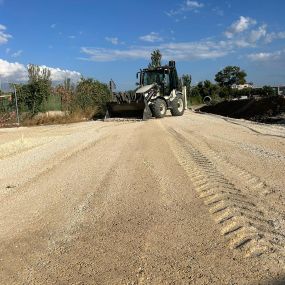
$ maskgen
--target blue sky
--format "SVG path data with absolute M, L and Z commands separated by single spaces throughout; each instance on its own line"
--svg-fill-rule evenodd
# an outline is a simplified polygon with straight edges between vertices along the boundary
M 0 78 L 2 82 L 20 81 L 26 79 L 26 65 L 32 63 L 52 68 L 53 80 L 61 80 L 65 77 L 70 77 L 76 80 L 81 74 L 86 77 L 93 77 L 106 83 L 111 77 L 120 89 L 129 89 L 135 86 L 137 70 L 147 66 L 151 51 L 158 48 L 162 51 L 164 64 L 171 59 L 176 60 L 179 74 L 191 74 L 194 84 L 201 80 L 209 79 L 213 81 L 215 73 L 227 65 L 240 65 L 248 74 L 248 81 L 253 81 L 255 85 L 274 84 L 285 84 L 285 0 L 249 0 L 221 1 L 161 0 L 150 0 L 138 1 L 132 0 L 110 1 L 82 0 L 48 0 L 0 0 Z

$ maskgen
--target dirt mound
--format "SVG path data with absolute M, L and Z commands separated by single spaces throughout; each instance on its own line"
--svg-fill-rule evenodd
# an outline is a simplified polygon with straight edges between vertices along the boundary
M 274 97 L 255 99 L 251 99 L 231 101 L 224 101 L 220 103 L 214 105 L 208 106 L 203 106 L 199 111 L 221 115 L 234 118 L 241 118 L 260 122 L 267 123 L 285 123 L 285 98 L 280 96 L 281 97 L 274 96 Z

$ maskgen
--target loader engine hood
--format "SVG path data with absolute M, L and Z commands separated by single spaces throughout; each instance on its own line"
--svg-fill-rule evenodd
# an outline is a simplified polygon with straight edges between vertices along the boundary
M 149 84 L 151 85 L 146 85 L 141 87 L 137 90 L 136 91 L 137 94 L 143 94 L 149 91 L 154 88 L 157 84 Z

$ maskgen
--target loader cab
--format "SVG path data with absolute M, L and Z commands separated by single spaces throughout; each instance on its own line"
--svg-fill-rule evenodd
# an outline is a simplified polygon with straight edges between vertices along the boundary
M 149 85 L 155 83 L 156 83 L 160 86 L 160 90 L 163 95 L 164 96 L 168 96 L 171 92 L 174 89 L 178 89 L 178 77 L 177 72 L 175 66 L 175 62 L 169 62 L 169 65 L 159 67 L 155 68 L 149 68 L 141 70 L 140 75 L 140 85 L 143 86 Z

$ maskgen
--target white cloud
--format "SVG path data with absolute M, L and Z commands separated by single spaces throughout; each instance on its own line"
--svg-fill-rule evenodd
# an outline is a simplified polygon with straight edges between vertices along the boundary
M 266 43 L 270 43 L 274 40 L 283 39 L 285 39 L 285 33 L 284 31 L 282 32 L 276 32 L 268 33 L 265 38 L 265 41 Z
M 200 41 L 202 42 L 187 42 L 175 43 L 161 44 L 158 46 L 144 46 L 130 47 L 124 50 L 116 49 L 92 48 L 82 47 L 81 52 L 87 56 L 81 60 L 95 61 L 99 61 L 103 62 L 119 60 L 130 59 L 149 59 L 150 55 L 153 50 L 157 48 L 161 51 L 163 55 L 163 59 L 169 60 L 172 59 L 181 60 L 204 59 L 212 59 L 221 57 L 226 55 L 230 53 L 232 46 L 224 42 Z
M 20 56 L 23 52 L 22 50 L 18 50 L 18 51 L 13 53 L 12 55 L 11 53 L 11 57 L 15 58 Z
M 12 39 L 12 36 L 11 35 L 6 33 L 6 26 L 0 24 L 0 45 L 2 44 L 6 44 L 11 37 Z
M 71 35 L 67 37 L 70 39 L 75 39 L 77 37 L 73 35 Z
M 260 26 L 257 30 L 252 30 L 250 33 L 249 37 L 249 41 L 253 43 L 257 42 L 257 41 L 266 36 L 267 32 L 266 28 L 267 26 L 265 25 Z
M 96 48 L 92 48 L 82 47 L 80 51 L 88 56 L 87 58 L 82 58 L 80 59 L 86 60 L 102 62 L 113 61 L 123 59 L 132 59 L 145 58 L 149 57 L 149 49 L 141 47 L 136 48 L 132 48 L 124 50 L 114 49 Z
M 240 18 L 232 24 L 226 32 L 222 40 L 217 37 L 214 37 L 193 42 L 174 42 L 174 38 L 171 43 L 156 43 L 163 40 L 161 36 L 157 33 L 153 32 L 148 35 L 142 36 L 139 39 L 154 44 L 150 45 L 145 45 L 131 46 L 123 48 L 115 48 L 85 47 L 81 47 L 81 52 L 84 56 L 78 59 L 90 61 L 99 61 L 104 62 L 120 60 L 143 59 L 148 60 L 152 51 L 155 49 L 159 49 L 163 55 L 164 60 L 174 59 L 186 61 L 198 59 L 214 59 L 226 56 L 230 54 L 236 53 L 241 49 L 249 48 L 253 49 L 261 45 L 266 43 L 266 41 L 270 42 L 276 39 L 285 38 L 285 32 L 281 32 L 277 33 L 273 32 L 269 34 L 267 31 L 267 25 L 263 24 L 256 27 L 257 21 L 248 17 L 240 16 Z M 266 58 L 275 58 L 279 56 L 279 52 L 274 52 L 272 53 L 264 53 L 248 55 L 248 58 L 252 60 Z
M 9 62 L 5 60 L 1 59 L 0 60 L 0 77 L 3 82 L 23 82 L 28 80 L 27 66 L 17 62 Z M 46 68 L 50 69 L 51 73 L 51 77 L 53 81 L 62 81 L 66 78 L 70 78 L 74 82 L 79 81 L 82 75 L 78 72 L 69 70 L 64 70 L 59 68 L 55 68 L 49 67 L 43 65 L 41 68 Z
M 238 20 L 233 23 L 232 24 L 225 33 L 226 37 L 230 39 L 235 35 L 243 32 L 250 28 L 252 26 L 256 24 L 256 20 L 253 19 L 249 17 L 240 16 L 239 20 Z
M 254 29 L 253 27 L 258 24 L 256 20 L 248 17 L 240 16 L 239 20 L 235 21 L 224 33 L 228 40 L 233 42 L 236 46 L 241 47 L 256 47 L 258 43 L 261 44 L 261 43 L 266 44 L 270 43 L 275 40 L 285 39 L 285 31 L 275 32 L 268 32 L 267 29 L 268 28 L 266 24 L 263 24 Z
M 114 45 L 116 45 L 120 44 L 118 37 L 105 37 L 105 40 L 113 44 Z
M 258 62 L 265 61 L 271 61 L 278 60 L 282 57 L 281 56 L 285 55 L 285 50 L 281 50 L 272 52 L 267 52 L 253 53 L 246 56 L 252 61 L 260 61 Z
M 54 24 L 52 24 L 51 23 L 50 28 L 54 29 L 56 26 L 55 22 Z
M 168 12 L 166 12 L 166 16 L 167 15 L 171 17 L 181 14 L 188 11 L 193 11 L 197 12 L 200 9 L 204 7 L 204 3 L 196 1 L 187 0 L 180 4 L 180 6 L 176 9 L 171 10 Z
M 2 80 L 3 81 L 8 81 L 6 82 L 13 81 L 23 81 L 27 80 L 27 70 L 25 66 L 24 65 L 17 62 L 12 63 L 4 60 L 2 59 L 0 59 L 0 77 Z
M 245 38 L 238 38 L 240 39 L 231 40 L 227 42 L 234 46 L 238 48 L 241 48 L 254 47 L 254 44 L 247 39 Z
M 281 39 L 285 39 L 285 31 L 279 32 L 273 32 L 269 33 L 267 30 L 267 25 L 265 24 L 260 25 L 257 29 L 251 29 L 251 27 L 257 24 L 256 20 L 250 18 L 246 18 L 241 16 L 239 20 L 233 23 L 229 29 L 225 33 L 226 37 L 230 40 L 234 41 L 237 46 L 244 47 L 256 47 L 257 42 L 262 41 L 267 44 L 275 40 Z
M 43 65 L 39 67 L 41 67 L 42 68 L 48 68 L 51 72 L 51 79 L 54 81 L 62 81 L 67 78 L 69 78 L 72 80 L 70 81 L 76 82 L 80 80 L 81 76 L 81 74 L 80 73 L 76 71 L 66 70 L 58 68 L 49 67 L 44 65 Z
M 5 50 L 6 54 L 9 54 L 11 50 L 10 48 L 6 48 Z
M 163 41 L 163 39 L 158 33 L 152 32 L 150 34 L 143 36 L 142 36 L 139 38 L 140 40 L 153 43 L 154 42 L 159 42 Z
M 202 3 L 200 3 L 196 1 L 187 0 L 186 3 L 186 7 L 188 7 L 190 9 L 200 8 L 204 7 L 204 4 Z
M 168 60 L 173 59 L 182 60 L 205 59 L 214 59 L 222 57 L 230 53 L 230 46 L 225 45 L 223 42 L 202 41 L 200 42 L 190 42 L 172 43 L 161 45 L 162 54 L 165 54 L 165 58 Z

